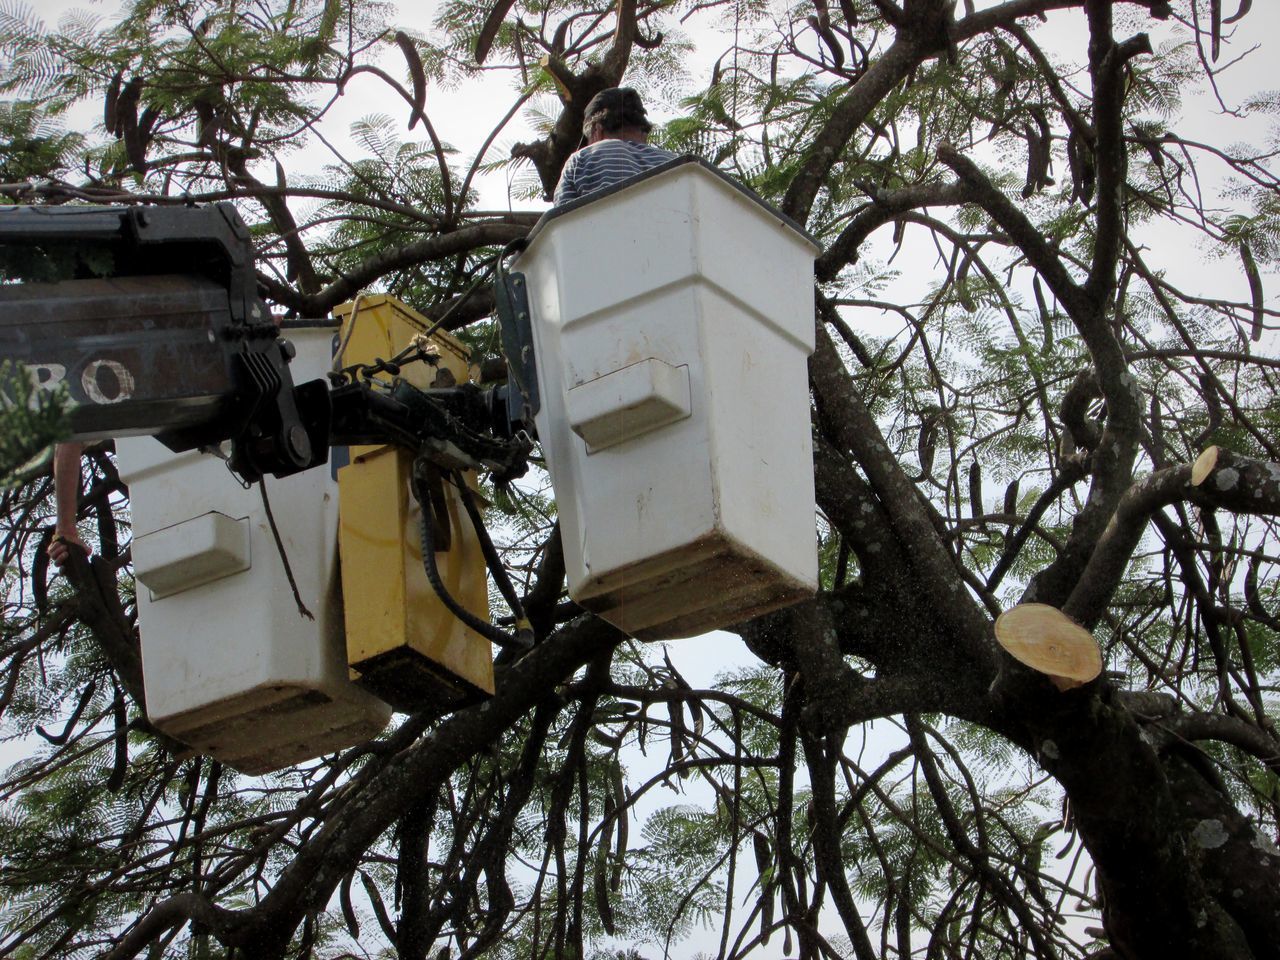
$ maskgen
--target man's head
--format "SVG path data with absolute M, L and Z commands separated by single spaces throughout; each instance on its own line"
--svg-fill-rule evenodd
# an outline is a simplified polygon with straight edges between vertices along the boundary
M 589 144 L 606 139 L 623 139 L 645 142 L 652 125 L 646 116 L 646 111 L 638 92 L 632 88 L 607 88 L 595 95 L 588 103 L 584 113 L 583 134 Z

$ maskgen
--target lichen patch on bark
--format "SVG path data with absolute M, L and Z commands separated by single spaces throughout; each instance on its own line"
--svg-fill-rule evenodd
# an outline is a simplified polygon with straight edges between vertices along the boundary
M 1200 821 L 1192 831 L 1191 836 L 1192 841 L 1198 846 L 1205 849 L 1212 849 L 1222 846 L 1228 839 L 1228 835 L 1221 821 L 1217 819 L 1206 819 Z

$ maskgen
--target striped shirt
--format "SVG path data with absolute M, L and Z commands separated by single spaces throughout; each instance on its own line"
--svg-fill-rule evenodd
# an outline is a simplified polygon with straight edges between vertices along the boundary
M 655 146 L 619 139 L 606 139 L 582 148 L 570 156 L 564 167 L 555 193 L 553 207 L 559 206 L 632 177 L 674 158 L 676 155 Z

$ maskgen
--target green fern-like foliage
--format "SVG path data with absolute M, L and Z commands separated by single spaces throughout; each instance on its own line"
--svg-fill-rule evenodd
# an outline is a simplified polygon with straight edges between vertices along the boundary
M 66 131 L 61 122 L 36 103 L 19 101 L 0 101 L 0 181 L 12 183 L 55 175 L 65 170 L 86 141 L 82 134 Z
M 36 386 L 28 370 L 20 364 L 5 360 L 0 365 L 0 485 L 11 487 L 47 467 L 52 444 L 67 437 L 70 431 L 68 420 L 69 397 L 65 388 L 43 389 Z

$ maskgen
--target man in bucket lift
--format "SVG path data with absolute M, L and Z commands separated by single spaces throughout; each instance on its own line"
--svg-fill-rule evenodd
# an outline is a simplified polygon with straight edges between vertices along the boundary
M 555 193 L 553 206 L 557 207 L 615 184 L 674 158 L 675 154 L 647 143 L 652 124 L 646 117 L 646 110 L 636 89 L 615 87 L 601 91 L 590 100 L 584 112 L 583 134 L 588 143 L 568 158 Z

